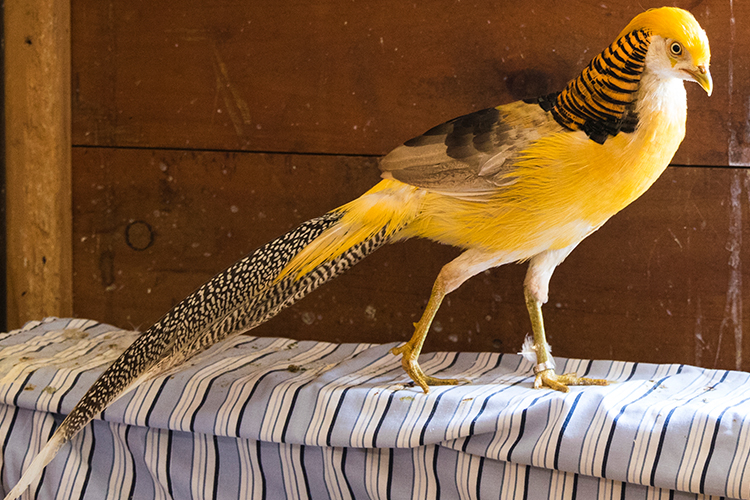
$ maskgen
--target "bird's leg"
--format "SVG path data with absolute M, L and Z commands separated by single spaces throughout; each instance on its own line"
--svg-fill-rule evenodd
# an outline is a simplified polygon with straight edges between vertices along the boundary
M 456 385 L 460 381 L 456 379 L 441 379 L 425 375 L 418 363 L 418 357 L 422 348 L 433 319 L 439 308 L 442 301 L 446 294 L 445 287 L 440 278 L 438 278 L 435 283 L 426 308 L 420 320 L 414 324 L 415 330 L 413 335 L 407 343 L 401 346 L 393 348 L 390 352 L 395 355 L 402 354 L 402 365 L 404 369 L 413 381 L 422 388 L 425 393 L 429 392 L 429 385 Z
M 429 385 L 455 385 L 463 381 L 456 379 L 441 379 L 425 375 L 418 363 L 418 357 L 432 322 L 445 296 L 456 289 L 465 281 L 478 273 L 503 263 L 502 254 L 489 254 L 479 250 L 467 250 L 457 258 L 444 266 L 441 270 L 435 282 L 426 308 L 421 318 L 415 325 L 415 330 L 411 339 L 405 344 L 390 350 L 395 355 L 402 354 L 402 365 L 404 369 L 414 382 L 422 388 L 426 394 L 429 390 Z
M 571 252 L 575 245 L 565 249 L 546 252 L 535 257 L 530 261 L 528 273 L 524 284 L 525 302 L 531 321 L 534 344 L 533 348 L 536 354 L 537 363 L 534 369 L 535 377 L 534 388 L 546 387 L 563 392 L 567 392 L 570 385 L 608 385 L 606 380 L 579 377 L 574 373 L 560 375 L 556 374 L 553 360 L 546 339 L 541 308 L 542 304 L 547 301 L 548 284 L 555 267 Z

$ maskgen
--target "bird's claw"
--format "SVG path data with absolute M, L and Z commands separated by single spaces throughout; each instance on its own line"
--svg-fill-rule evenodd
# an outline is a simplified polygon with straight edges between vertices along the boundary
M 417 385 L 422 389 L 424 393 L 429 393 L 429 386 L 450 385 L 457 385 L 463 381 L 459 379 L 443 379 L 425 375 L 420 366 L 417 359 L 418 358 L 409 342 L 401 346 L 392 348 L 390 352 L 395 355 L 402 354 L 402 367 L 413 381 Z
M 602 379 L 594 379 L 579 377 L 574 373 L 570 373 L 561 375 L 557 375 L 553 369 L 547 369 L 537 373 L 535 378 L 534 385 L 534 389 L 548 388 L 562 392 L 569 392 L 568 386 L 579 385 L 608 385 L 609 381 Z

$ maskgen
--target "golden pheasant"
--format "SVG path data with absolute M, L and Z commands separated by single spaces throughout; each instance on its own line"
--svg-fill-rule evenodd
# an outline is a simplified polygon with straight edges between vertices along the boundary
M 518 260 L 530 262 L 523 289 L 534 335 L 530 350 L 536 354 L 535 386 L 567 391 L 567 385 L 607 383 L 556 373 L 545 338 L 541 308 L 548 295 L 548 284 L 553 271 L 580 242 L 648 189 L 670 162 L 685 134 L 686 108 L 685 80 L 697 82 L 710 96 L 712 86 L 709 44 L 705 33 L 691 14 L 678 8 L 652 9 L 635 17 L 613 42 L 559 93 L 479 111 L 451 120 L 400 146 L 382 159 L 383 180 L 358 199 L 306 223 L 249 255 L 199 288 L 148 329 L 105 371 L 73 409 L 6 499 L 14 499 L 39 475 L 63 444 L 121 395 L 219 341 L 259 325 L 384 244 L 417 236 L 464 249 L 464 253 L 441 269 L 424 312 L 410 341 L 391 351 L 402 356 L 402 365 L 412 380 L 427 393 L 430 385 L 458 383 L 427 376 L 417 361 L 431 322 L 445 296 L 478 272 Z

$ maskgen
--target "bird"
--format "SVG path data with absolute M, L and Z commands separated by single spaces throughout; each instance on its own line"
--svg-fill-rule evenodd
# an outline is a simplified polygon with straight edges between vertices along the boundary
M 425 309 L 409 341 L 392 349 L 413 383 L 427 393 L 431 386 L 463 383 L 461 379 L 441 379 L 424 373 L 417 361 L 433 319 L 444 297 L 476 274 L 511 262 L 529 262 L 523 288 L 533 336 L 526 341 L 525 353 L 535 359 L 533 388 L 547 388 L 565 392 L 572 385 L 604 385 L 607 381 L 557 373 L 547 344 L 541 308 L 548 298 L 550 279 L 554 271 L 581 241 L 602 226 L 611 217 L 643 194 L 667 167 L 685 136 L 687 99 L 684 81 L 696 82 L 711 96 L 710 50 L 707 35 L 690 12 L 677 8 L 664 7 L 642 12 L 561 91 L 474 112 L 443 123 L 393 149 L 379 161 L 383 179 L 359 198 L 305 223 L 244 257 L 193 292 L 142 334 L 96 380 L 58 428 L 4 500 L 15 499 L 34 481 L 66 442 L 118 398 L 145 381 L 181 366 L 188 358 L 229 337 L 250 330 L 347 269 L 383 245 L 411 238 L 423 238 L 460 248 L 463 253 L 440 269 Z

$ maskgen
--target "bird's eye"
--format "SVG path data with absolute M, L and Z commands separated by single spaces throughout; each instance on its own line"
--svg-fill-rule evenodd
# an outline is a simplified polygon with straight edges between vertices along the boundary
M 670 45 L 670 51 L 673 56 L 678 56 L 682 55 L 683 49 L 681 44 L 677 42 L 672 42 Z

